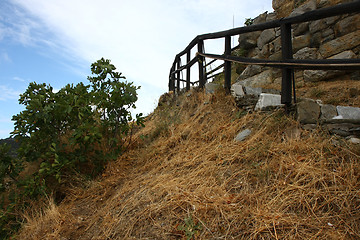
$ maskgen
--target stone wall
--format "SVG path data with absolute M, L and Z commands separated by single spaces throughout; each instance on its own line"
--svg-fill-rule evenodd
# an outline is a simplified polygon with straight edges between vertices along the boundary
M 294 10 L 294 9 L 298 9 L 298 11 L 302 11 L 307 10 L 304 8 L 309 7 L 306 5 L 310 2 L 314 2 L 315 3 L 317 8 L 320 8 L 332 6 L 340 3 L 351 2 L 351 0 L 318 0 L 314 1 L 308 0 L 272 0 L 272 6 L 275 11 L 278 18 L 285 17 L 289 16 Z M 309 3 L 311 4 L 309 5 L 313 5 L 313 3 Z
M 293 57 L 296 59 L 315 59 L 358 58 L 360 54 L 360 14 L 353 14 L 349 15 L 337 16 L 320 20 L 293 25 Z M 239 35 L 239 40 L 240 48 L 235 54 L 247 57 L 263 59 L 277 60 L 281 60 L 281 45 L 280 28 Z M 331 6 L 341 1 L 335 0 L 309 0 L 295 8 L 294 7 L 304 0 L 273 0 L 273 6 L 276 11 L 272 13 L 263 13 L 254 19 L 254 24 L 270 21 L 284 15 L 294 16 L 317 8 Z M 240 65 L 237 70 L 240 75 L 237 81 L 243 81 L 244 85 L 247 85 L 255 87 L 274 84 L 278 86 L 281 81 L 281 72 L 276 69 L 267 68 L 251 65 L 244 68 Z M 302 82 L 325 81 L 344 74 L 344 72 L 338 71 L 322 71 L 307 70 L 296 73 L 296 82 Z M 350 73 L 350 79 L 359 79 L 359 73 Z
M 320 20 L 293 25 L 292 36 L 294 59 L 343 59 L 360 58 L 360 14 L 341 15 Z M 239 107 L 250 111 L 267 109 L 268 107 L 281 106 L 279 91 L 281 84 L 281 70 L 253 65 L 244 66 L 237 64 L 237 70 L 239 76 L 231 89 Z M 360 108 L 353 107 L 335 106 L 324 104 L 319 100 L 303 99 L 297 105 L 297 114 L 299 122 L 308 127 L 316 127 L 319 123 L 325 125 L 330 132 L 345 136 L 353 136 L 360 137 Z M 234 54 L 246 57 L 262 59 L 281 60 L 281 50 L 280 29 L 270 29 L 266 30 L 239 35 L 240 48 Z M 273 0 L 274 13 L 263 13 L 254 19 L 254 25 L 282 17 L 298 15 L 308 11 L 350 1 L 330 0 Z M 306 70 L 295 72 L 295 83 L 310 84 L 345 78 L 352 80 L 360 80 L 359 72 Z

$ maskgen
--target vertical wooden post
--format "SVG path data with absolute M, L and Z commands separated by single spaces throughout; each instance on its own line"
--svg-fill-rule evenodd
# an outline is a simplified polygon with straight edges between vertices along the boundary
M 186 89 L 187 91 L 190 90 L 190 72 L 191 66 L 187 66 L 186 73 Z M 189 64 L 191 55 L 191 51 L 190 48 L 187 52 L 187 58 L 186 56 L 187 62 L 186 60 L 187 64 Z
M 170 71 L 169 82 L 169 91 L 175 91 L 175 73 L 172 73 L 175 71 L 176 65 L 176 61 L 174 61 Z
M 174 70 L 174 67 L 172 67 L 170 71 L 169 82 L 169 91 L 174 91 L 175 85 L 175 74 L 171 72 L 175 71 Z
M 230 94 L 231 82 L 231 62 L 229 61 L 225 61 L 224 64 L 224 77 L 225 79 L 224 84 L 225 92 L 228 94 Z M 231 55 L 231 36 L 226 36 L 225 39 L 225 55 Z
M 282 76 L 281 97 L 281 103 L 286 105 L 286 107 L 290 107 L 292 100 L 292 83 L 293 69 L 289 68 L 283 68 L 282 71 Z M 284 61 L 288 59 L 292 59 L 293 57 L 292 46 L 291 25 L 292 24 L 282 24 L 281 27 L 281 36 L 282 58 Z
M 199 87 L 202 88 L 205 86 L 204 66 L 204 62 L 205 58 L 201 56 L 198 56 L 198 60 L 199 76 Z M 198 40 L 198 51 L 199 53 L 203 53 L 203 47 L 204 45 L 203 40 Z
M 180 72 L 181 71 L 177 72 L 177 77 L 176 75 L 177 81 L 177 91 L 179 94 L 180 88 Z M 179 70 L 181 66 L 180 61 L 181 63 L 180 58 L 181 57 L 178 57 L 177 62 L 177 70 Z

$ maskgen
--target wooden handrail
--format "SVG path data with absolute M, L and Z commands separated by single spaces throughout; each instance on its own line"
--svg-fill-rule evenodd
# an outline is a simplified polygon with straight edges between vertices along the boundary
M 293 81 L 294 69 L 352 70 L 360 70 L 360 59 L 327 59 L 305 60 L 293 59 L 291 30 L 292 24 L 318 20 L 329 17 L 340 15 L 360 12 L 360 0 L 348 3 L 340 4 L 330 7 L 311 11 L 295 16 L 291 16 L 259 24 L 236 28 L 224 31 L 199 35 L 194 38 L 184 50 L 177 54 L 170 70 L 169 79 L 169 90 L 174 90 L 179 87 L 180 77 L 180 72 L 187 69 L 186 80 L 181 80 L 186 82 L 186 88 L 190 90 L 190 84 L 198 83 L 202 88 L 205 84 L 206 80 L 218 74 L 212 76 L 208 76 L 221 68 L 218 67 L 206 74 L 206 67 L 218 60 L 224 60 L 225 84 L 225 89 L 229 93 L 231 82 L 231 62 L 235 62 L 243 64 L 260 65 L 282 69 L 282 81 L 281 102 L 286 105 L 291 104 L 292 88 L 295 92 L 295 85 Z M 230 47 L 230 37 L 237 35 L 257 31 L 261 31 L 273 28 L 280 28 L 281 36 L 282 61 L 275 61 L 259 59 L 255 59 L 232 56 L 231 52 L 240 47 L 239 45 L 233 48 Z M 223 55 L 209 54 L 204 52 L 204 41 L 219 38 L 225 38 L 225 50 Z M 199 80 L 195 82 L 190 82 L 190 69 L 197 61 L 199 65 Z M 190 52 L 197 44 L 197 53 L 194 58 L 190 60 Z M 187 63 L 182 66 L 179 59 L 186 54 Z M 208 64 L 204 64 L 205 58 L 215 59 Z M 175 88 L 175 80 L 178 84 Z
M 277 68 L 289 68 L 306 69 L 317 70 L 321 69 L 328 70 L 360 70 L 360 59 L 319 59 L 309 60 L 291 59 L 283 61 L 268 60 L 262 59 L 257 59 L 238 57 L 230 55 L 226 55 L 206 54 L 199 53 L 197 54 L 208 58 L 221 60 L 234 62 L 249 65 L 258 65 Z

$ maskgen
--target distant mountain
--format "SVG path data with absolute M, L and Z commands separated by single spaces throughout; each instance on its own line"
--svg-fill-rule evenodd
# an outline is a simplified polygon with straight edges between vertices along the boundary
M 10 155 L 14 157 L 18 156 L 17 155 L 17 149 L 18 149 L 20 144 L 17 142 L 16 142 L 14 138 L 9 138 L 11 137 L 4 139 L 0 139 L 0 145 L 5 143 L 9 145 L 10 145 L 11 149 L 10 150 Z

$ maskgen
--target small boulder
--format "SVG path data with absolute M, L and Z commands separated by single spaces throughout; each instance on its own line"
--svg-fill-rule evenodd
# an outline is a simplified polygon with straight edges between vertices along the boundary
M 320 114 L 320 106 L 315 100 L 309 99 L 303 99 L 302 101 L 297 104 L 297 117 L 299 122 L 302 123 L 315 123 L 318 121 Z
M 246 139 L 246 137 L 247 137 L 251 134 L 251 130 L 249 129 L 245 129 L 245 130 L 239 133 L 234 139 L 234 141 L 240 142 Z
M 282 104 L 281 103 L 281 95 L 264 93 L 261 93 L 258 101 L 255 107 L 255 110 L 263 110 L 270 107 L 279 107 L 284 105 Z

